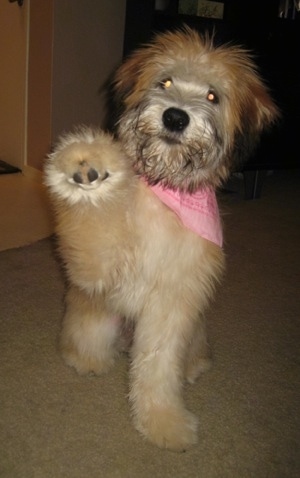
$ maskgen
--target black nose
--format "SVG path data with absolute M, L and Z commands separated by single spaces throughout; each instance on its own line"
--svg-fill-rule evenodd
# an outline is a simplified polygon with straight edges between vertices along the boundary
M 190 120 L 188 115 L 185 111 L 178 108 L 171 107 L 164 111 L 162 118 L 163 118 L 163 123 L 166 128 L 170 131 L 175 132 L 180 132 L 184 130 L 187 126 L 188 125 Z

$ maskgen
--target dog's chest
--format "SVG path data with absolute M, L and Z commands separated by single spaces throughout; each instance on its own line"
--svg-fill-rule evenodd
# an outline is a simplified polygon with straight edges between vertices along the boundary
M 212 189 L 207 188 L 197 191 L 193 194 L 183 193 L 165 188 L 159 185 L 149 186 L 142 180 L 144 202 L 139 200 L 139 204 L 143 203 L 145 218 L 148 218 L 148 222 L 147 229 L 155 234 L 161 235 L 165 233 L 172 235 L 171 242 L 176 234 L 182 236 L 182 240 L 187 241 L 189 236 L 188 232 L 192 231 L 195 234 L 221 247 L 223 242 L 223 234 L 219 211 L 215 193 Z
M 139 250 L 141 261 L 145 261 L 149 256 L 156 266 L 167 263 L 167 261 L 176 262 L 178 257 L 182 255 L 183 251 L 189 251 L 186 257 L 192 257 L 194 253 L 196 259 L 202 249 L 203 239 L 189 228 L 185 226 L 177 213 L 169 207 L 145 184 L 141 183 L 139 194 L 136 202 L 135 221 L 136 227 L 139 232 L 140 244 Z

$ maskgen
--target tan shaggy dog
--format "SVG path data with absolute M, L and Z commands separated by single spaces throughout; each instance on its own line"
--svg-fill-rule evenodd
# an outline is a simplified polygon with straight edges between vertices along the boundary
M 64 360 L 81 374 L 106 372 L 126 345 L 129 328 L 134 332 L 130 345 L 130 400 L 135 426 L 145 437 L 160 447 L 181 451 L 197 441 L 197 418 L 184 407 L 181 389 L 185 380 L 191 383 L 209 366 L 209 355 L 203 315 L 224 267 L 221 226 L 214 191 L 227 176 L 236 163 L 254 147 L 262 130 L 276 118 L 277 111 L 248 54 L 240 48 L 231 46 L 214 47 L 211 39 L 186 29 L 174 33 L 170 32 L 157 36 L 152 43 L 134 53 L 118 70 L 115 81 L 116 94 L 124 107 L 119 123 L 119 142 L 103 132 L 83 127 L 63 137 L 48 160 L 45 172 L 56 213 L 58 238 L 69 281 L 61 339 L 61 349 Z

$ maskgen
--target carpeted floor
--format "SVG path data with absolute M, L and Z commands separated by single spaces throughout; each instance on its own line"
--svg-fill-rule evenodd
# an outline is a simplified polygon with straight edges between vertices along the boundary
M 275 173 L 267 178 L 261 200 L 245 201 L 239 193 L 222 194 L 220 198 L 224 217 L 228 271 L 208 314 L 210 338 L 215 366 L 193 386 L 185 386 L 185 397 L 188 408 L 200 417 L 199 442 L 195 447 L 183 454 L 162 451 L 144 441 L 131 425 L 127 400 L 127 358 L 123 356 L 111 374 L 98 378 L 80 377 L 63 363 L 55 349 L 63 310 L 64 279 L 55 258 L 51 239 L 46 239 L 29 246 L 0 252 L 0 478 L 7 478 L 242 478 L 295 478 L 300 476 L 300 394 L 299 380 L 300 264 L 300 176 L 298 171 Z

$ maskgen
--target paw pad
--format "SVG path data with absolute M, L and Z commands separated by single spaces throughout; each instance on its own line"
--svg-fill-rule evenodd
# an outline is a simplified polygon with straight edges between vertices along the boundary
M 99 178 L 99 174 L 97 170 L 90 166 L 86 161 L 82 161 L 79 166 L 78 170 L 73 174 L 73 179 L 75 183 L 80 184 L 90 184 L 97 180 Z
M 97 171 L 95 169 L 91 168 L 88 171 L 84 172 L 78 172 L 78 171 L 74 173 L 73 178 L 76 183 L 81 184 L 91 183 L 96 180 L 98 179 L 99 175 Z

